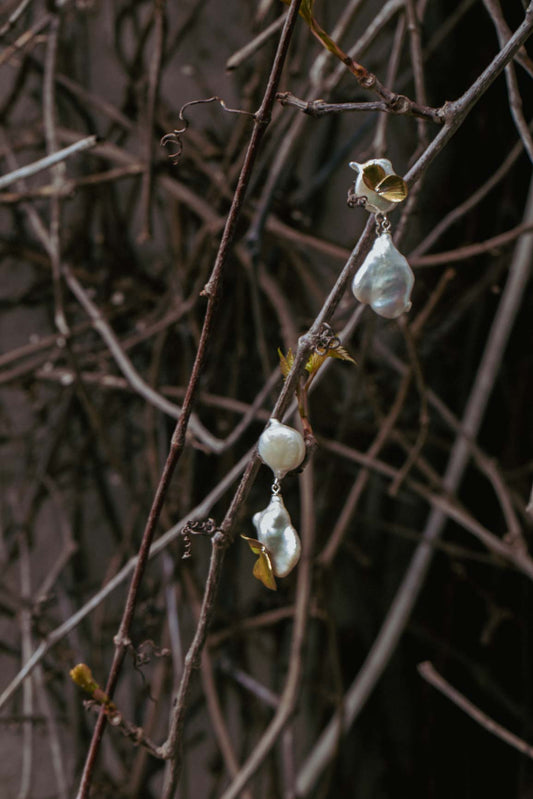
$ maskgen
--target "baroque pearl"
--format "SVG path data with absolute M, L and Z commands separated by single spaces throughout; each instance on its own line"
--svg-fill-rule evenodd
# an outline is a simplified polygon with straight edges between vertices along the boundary
M 298 562 L 301 552 L 301 543 L 298 535 L 291 523 L 291 519 L 285 507 L 281 495 L 273 495 L 267 508 L 254 514 L 253 521 L 257 531 L 257 538 L 267 548 L 271 561 L 274 574 L 279 577 L 284 577 L 289 574 Z
M 268 427 L 259 438 L 258 451 L 263 462 L 271 468 L 277 480 L 282 479 L 286 473 L 298 467 L 304 459 L 306 451 L 303 437 L 298 431 L 272 418 Z
M 411 306 L 410 296 L 414 283 L 414 275 L 406 259 L 397 249 L 393 243 L 390 234 L 384 233 L 377 237 L 370 251 L 355 276 L 352 285 L 353 294 L 360 302 L 369 304 L 377 314 L 389 319 L 393 319 L 410 310 Z
M 386 175 L 396 174 L 389 159 L 371 159 L 363 164 L 353 161 L 348 165 L 358 173 L 355 181 L 354 192 L 359 197 L 364 196 L 368 199 L 364 208 L 371 213 L 388 213 L 396 204 L 387 200 L 374 191 L 364 182 L 363 167 L 374 165 L 380 166 Z

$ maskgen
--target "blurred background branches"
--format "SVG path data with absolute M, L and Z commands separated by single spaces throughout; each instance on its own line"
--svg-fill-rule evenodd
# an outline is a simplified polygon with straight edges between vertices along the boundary
M 10 0 L 0 4 L 1 483 L 0 585 L 2 746 L 0 793 L 20 799 L 76 796 L 97 716 L 68 676 L 75 664 L 86 663 L 102 691 L 120 649 L 112 714 L 85 795 L 150 799 L 171 794 L 167 746 L 174 699 L 178 700 L 181 773 L 179 798 L 229 797 L 440 797 L 532 796 L 531 502 L 533 463 L 530 273 L 533 256 L 531 7 L 520 1 L 334 0 L 303 4 L 276 87 L 269 83 L 288 9 L 278 0 L 190 0 L 178 3 L 161 0 Z M 275 406 L 297 427 L 294 394 L 310 354 L 327 330 L 357 363 L 328 358 L 315 377 L 305 402 L 317 446 L 302 473 L 285 478 L 282 494 L 305 547 L 301 565 L 270 592 L 252 577 L 253 556 L 239 534 L 253 535 L 252 515 L 268 501 L 271 472 L 259 466 L 252 449 Z M 354 177 L 347 162 L 387 156 L 411 187 L 407 200 L 391 216 L 394 239 L 416 273 L 412 312 L 398 321 L 381 320 L 344 289 L 375 234 L 365 210 L 345 203 Z M 153 519 L 154 546 L 136 592 L 127 636 L 121 626 L 147 520 Z M 252 140 L 253 158 L 220 272 L 220 251 Z M 295 353 L 295 369 L 284 384 L 277 350 Z M 194 401 L 189 423 L 176 438 L 181 409 Z M 171 446 L 180 446 L 176 470 L 164 472 Z

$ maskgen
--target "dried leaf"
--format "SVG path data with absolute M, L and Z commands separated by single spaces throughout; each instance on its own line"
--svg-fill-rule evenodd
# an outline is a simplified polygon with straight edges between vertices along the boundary
M 375 190 L 380 196 L 389 201 L 397 203 L 401 202 L 407 197 L 408 191 L 407 185 L 402 178 L 394 174 L 390 174 L 383 178 L 377 185 Z
M 386 174 L 384 169 L 378 164 L 369 164 L 363 168 L 363 181 L 368 188 L 374 191 L 379 183 L 385 178 Z
M 249 544 L 251 551 L 259 556 L 253 567 L 253 576 L 257 579 L 262 582 L 265 587 L 271 590 L 277 590 L 277 585 L 275 580 L 274 573 L 270 556 L 268 549 L 261 542 L 243 535 L 240 536 Z
M 280 361 L 280 367 L 284 380 L 288 375 L 294 362 L 294 356 L 291 349 L 288 350 L 287 355 L 284 355 L 280 348 L 278 348 L 278 353 Z

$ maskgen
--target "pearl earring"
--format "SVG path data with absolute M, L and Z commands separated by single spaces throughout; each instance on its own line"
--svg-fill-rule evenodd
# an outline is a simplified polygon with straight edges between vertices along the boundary
M 411 308 L 410 296 L 414 283 L 414 275 L 406 259 L 395 247 L 390 234 L 391 226 L 386 213 L 406 198 L 408 191 L 405 181 L 394 172 L 391 162 L 387 159 L 373 159 L 363 164 L 352 162 L 348 165 L 358 173 L 348 200 L 350 205 L 361 204 L 371 213 L 376 214 L 376 227 L 377 237 L 370 251 L 353 279 L 352 292 L 360 302 L 369 304 L 378 315 L 391 319 L 396 318 Z
M 254 514 L 253 523 L 257 532 L 257 540 L 242 536 L 249 544 L 252 551 L 259 556 L 253 571 L 254 576 L 270 589 L 277 590 L 275 576 L 284 577 L 289 574 L 299 561 L 301 550 L 301 543 L 281 496 L 280 480 L 290 471 L 298 467 L 302 462 L 306 453 L 304 439 L 298 431 L 272 418 L 269 425 L 259 438 L 258 453 L 264 463 L 272 469 L 274 476 L 271 500 L 265 509 Z

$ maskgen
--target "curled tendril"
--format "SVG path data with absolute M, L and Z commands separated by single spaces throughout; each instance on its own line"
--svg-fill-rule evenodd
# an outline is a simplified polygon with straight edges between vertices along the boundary
M 133 648 L 132 654 L 134 661 L 134 666 L 137 670 L 142 666 L 151 662 L 152 657 L 159 658 L 168 657 L 170 654 L 170 649 L 158 647 L 154 641 L 150 639 L 148 639 L 139 644 L 137 648 Z
M 319 336 L 314 348 L 315 352 L 321 355 L 325 355 L 330 351 L 338 349 L 341 345 L 340 339 L 335 333 L 331 326 L 327 323 L 324 323 L 320 331 Z
M 190 101 L 186 103 L 181 107 L 178 117 L 183 124 L 182 128 L 174 130 L 164 135 L 161 139 L 160 144 L 164 147 L 169 144 L 175 145 L 176 149 L 174 152 L 169 152 L 168 156 L 173 165 L 177 165 L 181 159 L 183 148 L 182 136 L 185 134 L 189 126 L 189 121 L 185 116 L 185 110 L 191 106 L 216 102 L 220 104 L 223 109 L 229 113 L 243 114 L 253 118 L 256 116 L 251 112 L 238 109 L 229 108 L 219 96 L 214 96 L 209 98 Z
M 210 518 L 203 520 L 191 521 L 187 522 L 181 532 L 184 543 L 184 551 L 181 559 L 187 559 L 191 557 L 192 551 L 192 543 L 191 536 L 196 535 L 211 537 L 217 532 L 218 528 L 214 519 Z

